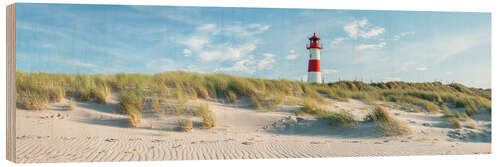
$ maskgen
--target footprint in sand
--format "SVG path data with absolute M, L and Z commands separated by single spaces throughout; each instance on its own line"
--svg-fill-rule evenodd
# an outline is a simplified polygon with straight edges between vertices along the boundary
M 118 141 L 118 139 L 110 138 L 109 139 L 105 139 L 106 142 L 114 142 Z
M 234 140 L 235 139 L 230 138 L 223 141 L 225 141 L 226 142 Z
M 252 142 L 242 142 L 243 145 L 251 145 L 255 143 Z
M 155 139 L 151 141 L 152 143 L 163 142 L 164 140 L 159 139 Z
M 179 145 L 174 146 L 171 148 L 179 148 L 183 146 L 184 145 L 179 144 Z

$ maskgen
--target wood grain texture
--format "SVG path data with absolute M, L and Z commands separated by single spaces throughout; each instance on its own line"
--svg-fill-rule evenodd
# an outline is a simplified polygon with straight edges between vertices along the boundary
M 16 110 L 15 105 L 16 93 L 15 82 L 16 60 L 16 4 L 12 4 L 7 6 L 6 15 L 6 33 L 7 39 L 6 46 L 7 80 L 7 101 L 6 116 L 7 120 L 6 141 L 6 150 L 7 160 L 14 162 L 16 162 L 16 142 L 15 138 L 16 134 L 15 130 L 16 120 Z

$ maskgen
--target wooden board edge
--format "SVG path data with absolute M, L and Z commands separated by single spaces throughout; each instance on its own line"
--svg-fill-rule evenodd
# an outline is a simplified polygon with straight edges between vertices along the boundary
M 16 93 L 15 77 L 16 69 L 16 4 L 8 5 L 6 9 L 6 35 L 7 39 L 6 44 L 6 57 L 7 84 L 6 97 L 7 101 L 6 110 L 7 126 L 6 133 L 6 158 L 10 161 L 16 163 L 16 134 L 15 130 L 16 122 L 16 109 L 15 105 Z

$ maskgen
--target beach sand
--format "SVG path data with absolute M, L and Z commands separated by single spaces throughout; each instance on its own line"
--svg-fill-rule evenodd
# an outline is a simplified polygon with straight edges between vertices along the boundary
M 197 103 L 206 103 L 216 113 L 217 127 L 210 129 L 196 128 L 197 118 L 193 118 L 196 127 L 190 132 L 181 132 L 175 131 L 177 116 L 154 113 L 143 113 L 143 122 L 134 128 L 129 128 L 125 115 L 120 114 L 117 95 L 108 96 L 108 104 L 103 105 L 92 102 L 74 102 L 74 110 L 64 111 L 63 106 L 68 103 L 68 99 L 49 105 L 44 111 L 30 111 L 17 108 L 16 133 L 16 161 L 23 163 L 50 162 L 88 162 L 111 161 L 194 160 L 237 159 L 282 158 L 300 158 L 370 156 L 440 155 L 465 154 L 489 154 L 491 150 L 491 116 L 485 112 L 474 116 L 478 129 L 455 129 L 443 123 L 441 114 L 415 113 L 389 108 L 388 111 L 397 119 L 408 124 L 413 131 L 412 135 L 396 137 L 383 137 L 377 131 L 372 123 L 361 122 L 357 128 L 335 128 L 320 120 L 310 117 L 298 117 L 289 112 L 298 106 L 281 106 L 281 110 L 274 112 L 260 112 L 241 103 L 235 105 L 206 100 L 198 100 Z M 370 111 L 370 106 L 362 101 L 352 99 L 348 102 L 332 101 L 331 109 L 343 109 L 352 113 L 359 121 Z

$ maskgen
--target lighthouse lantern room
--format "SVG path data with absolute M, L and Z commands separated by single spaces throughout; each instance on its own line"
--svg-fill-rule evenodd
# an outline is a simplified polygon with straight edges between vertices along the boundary
M 315 34 L 311 37 L 309 39 L 310 42 L 306 47 L 309 51 L 308 74 L 308 77 L 307 82 L 312 83 L 321 83 L 321 79 L 320 62 L 320 51 L 322 48 L 319 42 L 320 38 L 314 33 Z

